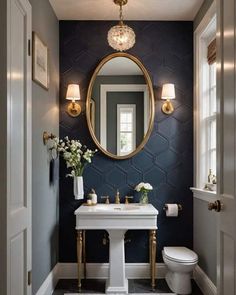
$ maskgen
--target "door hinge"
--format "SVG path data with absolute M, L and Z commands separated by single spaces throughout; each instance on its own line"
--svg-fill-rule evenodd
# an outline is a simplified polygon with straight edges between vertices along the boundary
M 32 283 L 32 271 L 30 271 L 32 270 L 28 271 L 28 285 L 29 287 Z
M 32 40 L 28 39 L 28 56 L 31 56 L 31 41 Z

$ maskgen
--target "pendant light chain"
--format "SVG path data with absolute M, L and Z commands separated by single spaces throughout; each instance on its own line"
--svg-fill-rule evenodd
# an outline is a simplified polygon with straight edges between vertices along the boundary
M 122 4 L 120 4 L 120 17 L 119 15 L 120 19 L 120 24 L 123 24 L 123 15 Z

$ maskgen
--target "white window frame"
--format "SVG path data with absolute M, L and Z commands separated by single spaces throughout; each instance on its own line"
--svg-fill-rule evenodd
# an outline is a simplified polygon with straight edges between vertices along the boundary
M 118 104 L 117 107 L 117 155 L 122 156 L 127 155 L 120 152 L 120 132 L 120 116 L 121 110 L 125 110 L 124 109 L 133 111 L 132 112 L 133 121 L 132 140 L 132 146 L 134 151 L 136 148 L 136 105 L 134 104 Z
M 147 132 L 149 123 L 150 113 L 150 103 L 149 99 L 148 86 L 145 84 L 102 84 L 100 87 L 100 105 L 101 109 L 100 111 L 102 115 L 100 117 L 100 140 L 101 146 L 105 149 L 107 149 L 107 92 L 143 92 L 144 94 L 144 134 Z
M 200 199 L 208 201 L 216 196 L 216 192 L 208 192 L 203 190 L 204 185 L 207 181 L 208 174 L 207 169 L 203 169 L 204 166 L 209 163 L 209 158 L 201 156 L 204 148 L 206 150 L 207 141 L 204 133 L 206 133 L 206 128 L 200 124 L 202 123 L 203 94 L 205 89 L 210 86 L 206 86 L 206 81 L 209 81 L 209 66 L 207 60 L 207 48 L 209 43 L 215 38 L 216 32 L 216 4 L 214 0 L 213 3 L 209 9 L 201 22 L 197 28 L 194 33 L 194 188 L 191 188 L 194 193 L 194 196 Z

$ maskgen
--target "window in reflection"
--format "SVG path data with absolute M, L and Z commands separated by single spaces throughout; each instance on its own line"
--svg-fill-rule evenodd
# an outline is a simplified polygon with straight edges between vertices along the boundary
M 117 150 L 117 154 L 121 156 L 124 155 L 131 153 L 136 147 L 136 105 L 124 105 L 118 104 L 117 107 L 117 121 L 118 119 L 117 126 L 117 143 L 118 141 Z

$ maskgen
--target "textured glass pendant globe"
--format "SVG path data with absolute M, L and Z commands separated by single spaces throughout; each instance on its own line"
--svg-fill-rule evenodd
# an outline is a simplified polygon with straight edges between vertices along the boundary
M 119 25 L 114 26 L 108 31 L 108 35 L 107 37 L 109 45 L 114 49 L 118 51 L 125 51 L 133 47 L 135 43 L 135 37 L 136 37 L 134 32 L 133 29 L 128 26 L 123 24 L 119 24 Z

